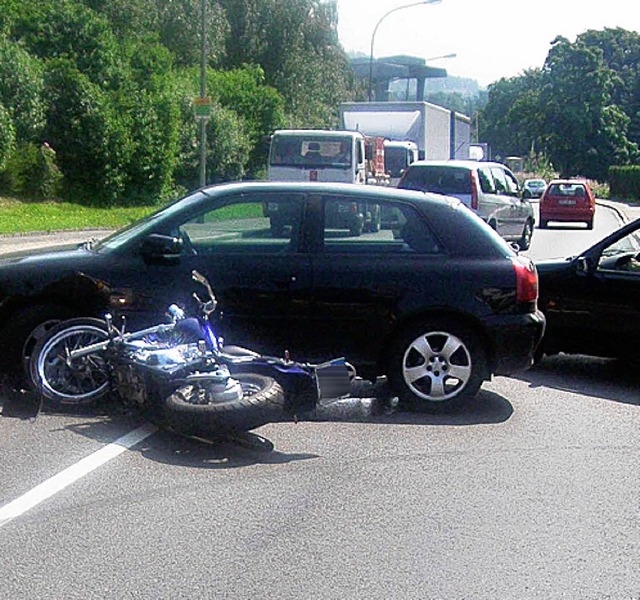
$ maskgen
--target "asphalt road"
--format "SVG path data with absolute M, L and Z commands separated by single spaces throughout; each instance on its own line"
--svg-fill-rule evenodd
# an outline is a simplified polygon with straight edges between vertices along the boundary
M 7 598 L 125 598 L 430 599 L 640 599 L 640 427 L 639 372 L 636 366 L 591 357 L 550 357 L 517 378 L 499 377 L 484 385 L 476 401 L 457 416 L 437 416 L 391 411 L 382 415 L 371 414 L 372 400 L 379 394 L 362 383 L 359 396 L 321 409 L 302 423 L 274 423 L 257 430 L 275 445 L 274 453 L 252 451 L 232 443 L 206 445 L 159 432 L 136 429 L 144 424 L 108 409 L 61 414 L 48 410 L 34 422 L 4 415 L 0 422 L 0 596 Z M 582 231 L 561 228 L 535 232 L 531 254 L 544 253 L 559 240 L 571 239 L 577 252 L 588 242 Z M 597 221 L 594 238 L 618 223 L 617 213 Z M 125 436 L 136 430 L 142 440 L 133 446 Z

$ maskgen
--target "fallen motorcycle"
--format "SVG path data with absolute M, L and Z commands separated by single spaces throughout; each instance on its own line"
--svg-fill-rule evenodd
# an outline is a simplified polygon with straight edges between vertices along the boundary
M 318 402 L 349 395 L 356 370 L 342 358 L 319 364 L 292 361 L 287 354 L 282 358 L 261 355 L 245 348 L 225 345 L 223 339 L 216 334 L 209 316 L 216 310 L 217 301 L 209 282 L 195 270 L 192 278 L 204 287 L 208 295 L 206 302 L 193 293 L 198 306 L 198 317 L 187 317 L 180 307 L 171 304 L 167 312 L 170 322 L 127 333 L 124 321 L 118 326 L 109 314 L 104 319 L 78 318 L 64 321 L 53 327 L 34 349 L 29 367 L 32 382 L 43 397 L 62 404 L 73 405 L 91 403 L 109 393 L 115 393 L 122 402 L 139 409 L 152 421 L 187 435 L 206 437 L 221 431 L 247 431 L 289 415 L 294 417 L 315 407 Z

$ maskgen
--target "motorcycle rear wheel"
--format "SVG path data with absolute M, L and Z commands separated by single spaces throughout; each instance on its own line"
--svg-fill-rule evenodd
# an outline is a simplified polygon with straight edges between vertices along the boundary
M 237 373 L 232 377 L 239 381 L 243 391 L 243 398 L 219 402 L 212 402 L 205 389 L 194 383 L 184 384 L 165 399 L 162 413 L 164 422 L 172 429 L 186 435 L 206 437 L 220 431 L 248 431 L 282 418 L 284 399 L 284 390 L 273 378 L 253 373 Z M 203 391 L 207 397 L 208 404 L 194 403 L 193 399 L 200 396 Z
M 53 327 L 37 343 L 30 357 L 29 370 L 32 385 L 47 398 L 68 405 L 81 405 L 93 402 L 105 395 L 109 390 L 109 378 L 106 365 L 100 352 L 71 361 L 67 360 L 69 352 L 78 348 L 108 339 L 105 322 L 99 319 L 89 318 L 77 318 L 63 321 Z

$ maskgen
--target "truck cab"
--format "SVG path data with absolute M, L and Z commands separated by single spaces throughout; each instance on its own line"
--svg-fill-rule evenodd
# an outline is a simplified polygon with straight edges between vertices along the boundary
M 349 131 L 311 130 L 276 130 L 271 139 L 268 167 L 268 179 L 272 181 L 327 181 L 363 184 L 367 183 L 367 169 L 365 153 L 365 138 L 361 133 Z
M 393 187 L 397 187 L 399 180 L 410 164 L 418 160 L 418 147 L 414 142 L 408 141 L 403 141 L 385 140 L 384 145 L 384 156 L 385 170 L 390 178 L 389 184 Z

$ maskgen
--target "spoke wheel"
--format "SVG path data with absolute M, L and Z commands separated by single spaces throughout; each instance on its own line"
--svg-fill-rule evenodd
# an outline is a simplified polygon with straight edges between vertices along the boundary
M 45 397 L 67 404 L 83 404 L 91 402 L 102 396 L 108 391 L 109 381 L 106 363 L 103 356 L 99 353 L 71 360 L 70 355 L 71 351 L 109 338 L 102 321 L 96 319 L 73 319 L 61 323 L 51 329 L 46 336 L 38 342 L 31 357 L 30 372 L 33 385 L 42 392 Z

